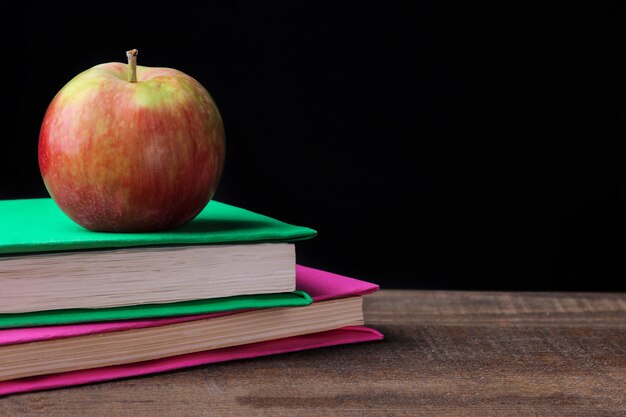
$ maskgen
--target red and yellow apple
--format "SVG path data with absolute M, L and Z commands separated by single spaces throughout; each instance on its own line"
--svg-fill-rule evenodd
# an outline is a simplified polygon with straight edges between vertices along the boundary
M 49 105 L 41 126 L 38 155 L 42 178 L 51 197 L 66 215 L 85 228 L 96 231 L 125 232 L 155 231 L 176 228 L 192 220 L 209 202 L 216 191 L 222 173 L 225 155 L 224 128 L 218 109 L 206 89 L 192 77 L 176 69 L 136 66 L 137 50 L 128 51 L 129 64 L 107 63 L 97 65 L 77 75 L 62 88 Z

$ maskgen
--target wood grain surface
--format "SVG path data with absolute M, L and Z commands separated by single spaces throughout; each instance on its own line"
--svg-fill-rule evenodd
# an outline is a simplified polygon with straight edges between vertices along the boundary
M 626 416 L 626 294 L 546 293 L 509 293 L 383 290 L 365 299 L 366 323 L 386 334 L 385 341 L 342 346 L 206 366 L 163 374 L 38 393 L 15 395 L 0 399 L 0 416 L 134 416 L 462 416 Z

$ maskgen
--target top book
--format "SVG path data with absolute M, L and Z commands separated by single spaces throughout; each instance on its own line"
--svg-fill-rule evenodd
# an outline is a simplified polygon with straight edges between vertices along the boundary
M 316 235 L 316 231 L 307 227 L 292 225 L 264 215 L 213 200 L 206 207 L 196 218 L 186 225 L 177 229 L 159 232 L 139 233 L 117 233 L 95 232 L 82 228 L 66 216 L 50 198 L 7 200 L 0 201 L 0 254 L 78 250 L 83 249 L 122 248 L 137 246 L 202 244 L 223 244 L 297 241 L 311 238 Z
M 83 228 L 65 216 L 51 199 L 0 200 L 0 314 L 80 308 L 104 308 L 144 304 L 157 304 L 242 295 L 290 292 L 295 290 L 295 251 L 293 242 L 314 237 L 316 233 L 313 229 L 289 224 L 267 216 L 212 200 L 195 219 L 181 228 L 161 232 L 141 233 L 113 233 L 93 232 Z

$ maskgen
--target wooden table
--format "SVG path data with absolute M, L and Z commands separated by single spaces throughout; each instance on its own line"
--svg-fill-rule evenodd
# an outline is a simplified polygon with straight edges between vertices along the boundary
M 333 416 L 615 416 L 626 417 L 626 294 L 584 294 L 456 292 L 383 290 L 366 298 L 366 322 L 386 334 L 385 341 L 357 345 L 343 346 L 207 366 L 159 375 L 46 392 L 12 396 L 0 399 L 0 416 L 134 416 Z

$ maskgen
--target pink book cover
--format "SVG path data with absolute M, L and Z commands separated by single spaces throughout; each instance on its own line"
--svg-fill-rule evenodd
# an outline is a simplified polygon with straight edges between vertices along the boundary
M 220 362 L 264 356 L 344 344 L 381 340 L 384 335 L 373 329 L 361 326 L 353 326 L 340 329 L 288 338 L 194 353 L 136 363 L 61 373 L 0 382 L 0 396 L 71 386 L 155 373 Z M 221 316 L 238 312 L 225 312 L 211 314 L 165 318 L 95 323 L 0 330 L 0 345 L 15 344 L 138 328 L 151 327 Z M 307 292 L 315 302 L 329 299 L 371 294 L 379 289 L 378 285 L 368 282 L 308 267 L 296 265 L 296 289 Z

